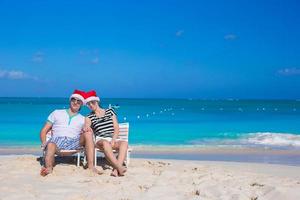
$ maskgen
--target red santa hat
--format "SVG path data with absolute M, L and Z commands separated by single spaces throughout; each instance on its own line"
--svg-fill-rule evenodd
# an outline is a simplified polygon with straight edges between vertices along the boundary
M 71 100 L 71 98 L 75 98 L 81 100 L 84 104 L 85 100 L 85 92 L 80 90 L 74 90 L 73 94 L 70 96 L 69 100 Z
M 100 102 L 100 100 L 96 93 L 96 91 L 92 90 L 90 91 L 89 91 L 85 93 L 85 104 L 86 104 L 91 101 L 96 101 Z

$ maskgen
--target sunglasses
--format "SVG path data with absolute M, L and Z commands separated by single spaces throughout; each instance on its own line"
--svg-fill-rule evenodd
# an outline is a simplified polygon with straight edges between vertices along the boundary
M 98 101 L 89 101 L 89 102 L 85 104 L 88 106 L 95 105 L 97 102 Z
M 75 98 L 71 98 L 71 102 L 78 104 L 80 104 L 80 105 L 84 103 L 80 100 Z

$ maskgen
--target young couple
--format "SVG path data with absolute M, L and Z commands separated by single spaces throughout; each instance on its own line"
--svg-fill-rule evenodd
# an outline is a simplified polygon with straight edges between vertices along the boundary
M 42 129 L 40 133 L 40 138 L 42 145 L 46 152 L 45 155 L 45 163 L 40 172 L 41 177 L 52 173 L 55 159 L 54 158 L 55 154 L 62 156 L 69 155 L 60 151 L 63 150 L 70 150 L 79 149 L 80 147 L 84 147 L 88 163 L 88 168 L 93 173 L 98 174 L 102 174 L 102 172 L 96 169 L 94 165 L 94 147 L 103 149 L 106 159 L 110 162 L 113 167 L 112 176 L 123 176 L 127 169 L 123 165 L 126 156 L 128 145 L 126 141 L 121 141 L 117 140 L 119 132 L 119 127 L 115 112 L 111 109 L 104 109 L 100 107 L 100 100 L 95 91 L 83 92 L 85 91 L 75 90 L 69 99 L 69 109 L 55 110 L 49 115 L 47 121 Z M 79 113 L 80 109 L 84 104 L 92 111 L 85 117 Z M 46 142 L 46 136 L 49 131 L 52 131 L 52 137 Z M 113 149 L 118 149 L 119 153 L 117 159 L 113 153 Z M 95 135 L 96 140 L 93 139 Z

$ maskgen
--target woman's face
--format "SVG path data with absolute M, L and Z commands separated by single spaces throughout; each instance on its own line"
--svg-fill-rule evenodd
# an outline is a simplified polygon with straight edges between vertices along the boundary
M 95 111 L 98 106 L 98 102 L 96 101 L 90 101 L 86 104 L 87 106 L 90 110 Z

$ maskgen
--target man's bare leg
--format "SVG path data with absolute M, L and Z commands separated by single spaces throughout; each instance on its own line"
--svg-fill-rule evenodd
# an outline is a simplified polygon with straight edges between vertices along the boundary
M 45 158 L 45 166 L 41 168 L 40 174 L 41 176 L 45 176 L 51 173 L 52 173 L 54 164 L 54 158 L 56 150 L 57 149 L 56 144 L 52 143 L 49 143 L 47 146 L 47 148 Z

